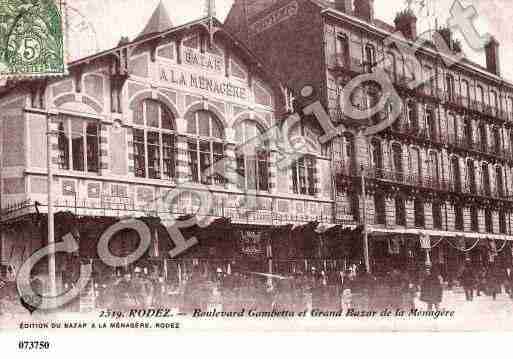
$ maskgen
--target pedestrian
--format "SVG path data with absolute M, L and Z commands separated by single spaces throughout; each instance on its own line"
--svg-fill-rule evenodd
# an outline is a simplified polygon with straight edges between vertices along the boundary
M 512 300 L 513 298 L 513 270 L 508 266 L 505 271 L 504 276 L 504 281 L 503 279 L 505 289 L 506 291 L 509 295 Z
M 489 296 L 490 294 L 495 302 L 497 295 L 500 291 L 500 280 L 499 271 L 495 268 L 489 268 L 486 279 L 488 290 Z
M 439 309 L 440 304 L 442 301 L 443 294 L 443 290 L 440 277 L 431 267 L 426 267 L 426 275 L 421 286 L 421 295 L 420 300 L 427 304 L 427 310 Z
M 487 271 L 484 267 L 478 271 L 476 281 L 476 296 L 480 296 L 481 292 L 486 295 L 488 292 L 488 288 L 487 283 L 488 275 Z
M 471 268 L 470 265 L 466 265 L 461 275 L 460 276 L 460 282 L 463 287 L 465 292 L 465 296 L 467 301 L 473 301 L 473 292 L 475 285 L 476 279 L 474 273 Z

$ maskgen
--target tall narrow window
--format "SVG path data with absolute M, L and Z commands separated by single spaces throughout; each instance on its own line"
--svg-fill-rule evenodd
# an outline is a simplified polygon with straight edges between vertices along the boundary
M 99 125 L 97 120 L 90 120 L 73 116 L 64 116 L 56 120 L 58 133 L 59 168 L 65 170 L 71 169 L 75 171 L 96 173 L 99 169 Z
M 421 161 L 420 150 L 417 148 L 412 148 L 410 151 L 409 161 L 409 165 L 410 173 L 415 182 L 422 185 L 422 165 Z
M 490 176 L 488 166 L 488 164 L 484 163 L 482 165 L 482 183 L 484 194 L 487 196 L 491 196 L 490 180 Z
M 365 47 L 365 71 L 369 73 L 371 73 L 376 62 L 375 55 L 375 49 L 373 45 L 367 44 Z
M 435 93 L 435 78 L 432 67 L 426 66 L 424 68 L 424 81 L 425 85 L 426 93 L 430 95 L 434 95 Z
M 70 157 L 69 144 L 69 132 L 68 128 L 69 122 L 64 120 L 58 120 L 58 133 L 59 165 L 59 169 L 69 170 Z
M 350 65 L 350 57 L 348 40 L 347 36 L 343 35 L 338 35 L 336 38 L 336 53 L 337 65 L 348 68 Z
M 467 163 L 467 181 L 468 189 L 470 193 L 476 193 L 477 191 L 476 179 L 475 170 L 475 165 L 473 160 L 468 158 Z
M 416 130 L 418 129 L 418 113 L 417 104 L 413 101 L 409 101 L 407 104 L 407 124 L 409 128 L 409 129 Z
M 454 207 L 455 211 L 455 229 L 461 231 L 465 230 L 464 229 L 464 218 L 463 209 L 461 206 L 457 205 Z
M 467 145 L 471 145 L 473 141 L 473 138 L 472 123 L 470 119 L 471 118 L 465 118 L 464 123 L 464 139 Z
M 497 166 L 495 170 L 496 170 L 496 183 L 497 195 L 500 197 L 504 197 L 504 189 L 503 172 L 501 167 L 499 166 Z
M 433 185 L 436 186 L 439 184 L 440 177 L 439 174 L 439 164 L 438 153 L 432 150 L 429 154 L 429 161 L 430 177 Z
M 389 76 L 392 82 L 395 82 L 397 78 L 397 66 L 396 57 L 394 53 L 392 52 L 387 52 L 386 61 L 387 59 L 385 70 Z
M 224 158 L 224 154 L 223 129 L 218 119 L 212 112 L 201 110 L 193 113 L 187 118 L 188 146 L 188 160 L 192 181 L 205 184 L 210 184 L 221 185 L 225 183 L 224 170 L 218 166 L 213 166 Z
M 424 227 L 425 225 L 424 201 L 422 199 L 418 198 L 414 200 L 414 206 L 415 226 L 418 227 Z
M 406 215 L 405 200 L 401 197 L 396 195 L 395 200 L 396 225 L 405 226 L 406 224 Z
M 385 225 L 386 223 L 386 203 L 385 196 L 380 193 L 375 195 L 375 216 L 376 224 Z
M 483 122 L 481 122 L 479 127 L 480 137 L 480 141 L 481 149 L 483 152 L 487 152 L 488 149 L 487 132 L 486 124 Z
M 507 217 L 505 212 L 503 211 L 505 210 L 500 210 L 499 213 L 499 225 L 500 233 L 503 234 L 507 234 Z
M 491 210 L 487 209 L 486 211 L 485 209 L 485 222 L 486 232 L 491 233 L 493 233 L 493 221 L 492 214 Z
M 345 167 L 350 170 L 354 170 L 355 154 L 355 145 L 354 136 L 350 133 L 348 133 L 344 134 L 345 151 L 344 156 L 345 154 L 344 162 Z
M 309 195 L 315 195 L 316 192 L 315 187 L 315 175 L 316 157 L 309 155 L 305 155 L 305 156 L 292 164 L 292 177 L 294 193 L 298 194 Z
M 462 94 L 461 95 L 462 99 L 462 103 L 464 106 L 468 106 L 469 100 L 469 84 L 467 80 L 463 80 L 461 83 Z
M 262 129 L 258 127 L 256 122 L 252 121 L 245 121 L 238 124 L 236 128 L 236 138 L 240 144 L 236 150 L 237 162 L 237 172 L 239 176 L 238 184 L 240 189 L 247 190 L 269 191 L 269 182 L 268 178 L 269 172 L 269 156 L 268 143 L 262 140 Z
M 500 153 L 501 149 L 501 134 L 500 127 L 496 126 L 493 129 L 493 138 L 494 148 L 493 152 L 497 154 Z
M 462 188 L 461 187 L 461 175 L 459 163 L 459 159 L 456 157 L 452 157 L 451 160 L 451 181 L 455 192 L 461 192 Z
M 449 101 L 455 101 L 455 93 L 454 78 L 451 74 L 447 74 L 446 77 L 446 86 L 447 96 Z
M 470 211 L 471 213 L 471 227 L 472 231 L 477 232 L 479 232 L 479 222 L 478 211 L 477 207 L 473 206 L 472 206 Z
M 432 207 L 433 225 L 435 229 L 442 229 L 442 216 L 441 203 L 437 201 L 434 201 L 432 205 Z
M 372 154 L 372 158 L 374 170 L 376 171 L 376 176 L 381 177 L 383 173 L 383 162 L 382 151 L 381 142 L 377 139 L 373 139 L 371 142 Z
M 431 108 L 427 108 L 426 110 L 426 114 L 425 118 L 427 133 L 431 140 L 435 141 L 438 139 L 437 132 L 436 119 L 434 110 Z
M 154 100 L 144 100 L 138 105 L 134 115 L 134 161 L 135 177 L 170 180 L 176 177 L 176 168 L 175 161 L 176 157 L 174 117 L 167 107 L 160 103 Z
M 403 166 L 403 153 L 401 145 L 395 142 L 392 146 L 393 158 L 394 169 L 396 174 L 396 178 L 398 181 L 402 181 L 404 177 Z

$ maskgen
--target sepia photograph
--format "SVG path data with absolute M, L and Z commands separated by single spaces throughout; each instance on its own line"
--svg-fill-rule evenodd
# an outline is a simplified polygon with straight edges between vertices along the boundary
M 513 328 L 513 94 L 512 2 L 503 0 L 0 0 L 0 332 L 15 334 L 19 352 L 50 350 L 53 336 L 58 334 L 157 333 L 174 336 L 184 333 L 317 333 L 510 332 Z

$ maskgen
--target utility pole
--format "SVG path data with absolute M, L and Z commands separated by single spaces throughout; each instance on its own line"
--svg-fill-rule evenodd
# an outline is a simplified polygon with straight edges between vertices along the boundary
M 52 114 L 48 113 L 47 116 L 47 172 L 47 193 L 48 211 L 47 215 L 48 221 L 48 231 L 47 235 L 48 239 L 48 244 L 51 248 L 55 244 L 54 219 L 54 210 L 53 181 L 52 149 L 52 138 L 53 134 L 52 127 Z M 56 264 L 55 251 L 51 249 L 48 258 L 48 265 L 50 288 L 50 296 L 54 299 L 57 295 L 56 270 Z
M 365 265 L 367 273 L 371 273 L 369 253 L 368 229 L 367 226 L 367 215 L 366 192 L 366 188 L 365 171 L 363 163 L 361 166 L 361 189 L 362 187 L 361 195 L 363 203 L 362 225 L 363 245 L 364 257 Z

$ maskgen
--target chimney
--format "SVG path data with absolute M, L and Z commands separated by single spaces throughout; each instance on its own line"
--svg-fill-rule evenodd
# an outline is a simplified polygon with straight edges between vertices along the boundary
M 486 66 L 488 71 L 497 75 L 500 76 L 500 56 L 499 51 L 500 45 L 498 41 L 492 36 L 489 41 L 485 46 L 486 62 Z
M 415 41 L 417 37 L 417 18 L 411 10 L 404 10 L 396 15 L 394 22 L 395 24 L 396 30 L 401 32 L 405 37 L 410 40 Z
M 355 0 L 354 3 L 354 7 L 355 15 L 363 20 L 367 22 L 372 23 L 374 19 L 374 0 Z
M 335 9 L 344 13 L 348 14 L 352 14 L 353 11 L 352 6 L 352 0 L 335 0 Z

